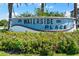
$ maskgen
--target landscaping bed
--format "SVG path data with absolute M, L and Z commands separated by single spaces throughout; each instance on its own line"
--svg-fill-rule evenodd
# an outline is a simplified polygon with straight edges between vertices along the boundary
M 71 32 L 67 33 L 69 32 L 50 32 L 52 33 L 48 32 L 35 33 L 27 32 L 13 32 L 5 31 L 1 31 L 0 34 L 0 51 L 5 51 L 3 52 L 8 53 L 7 56 L 8 54 L 11 55 L 9 54 L 16 55 L 37 55 L 44 56 L 48 56 L 53 55 L 51 56 L 56 55 L 63 55 L 61 54 L 68 55 L 74 55 L 79 54 L 79 31 Z

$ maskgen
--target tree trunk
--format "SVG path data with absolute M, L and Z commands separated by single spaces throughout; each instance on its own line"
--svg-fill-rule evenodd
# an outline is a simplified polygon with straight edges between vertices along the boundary
M 44 9 L 44 3 L 41 3 L 41 11 L 43 17 Z
M 9 16 L 8 27 L 8 31 L 10 28 L 10 20 L 12 17 L 12 15 L 13 3 L 8 3 L 8 8 Z
M 77 3 L 74 3 L 74 18 L 77 18 Z
M 76 22 L 76 28 L 78 28 L 77 22 L 77 13 L 78 15 L 77 11 L 78 13 L 77 8 L 77 3 L 74 3 L 74 18 L 76 18 L 75 20 Z

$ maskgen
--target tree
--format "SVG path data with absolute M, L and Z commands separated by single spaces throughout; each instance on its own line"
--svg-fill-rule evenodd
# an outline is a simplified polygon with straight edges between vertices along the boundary
M 74 18 L 77 18 L 77 3 L 74 3 Z
M 41 8 L 40 8 L 42 16 L 43 16 L 45 5 L 46 7 L 46 3 L 41 3 Z
M 44 9 L 44 5 L 46 4 L 42 3 L 41 4 L 41 12 L 43 17 Z
M 6 19 L 2 19 L 0 22 L 0 26 L 7 26 L 8 21 Z
M 12 17 L 12 15 L 13 3 L 8 3 L 8 7 L 9 17 L 8 27 L 8 31 L 10 27 L 10 20 Z
M 10 27 L 10 21 L 12 17 L 13 5 L 13 3 L 8 3 L 8 7 L 9 17 L 8 27 L 8 31 Z M 20 4 L 21 7 L 21 3 L 18 4 L 17 2 L 17 8 Z M 25 5 L 27 5 L 26 2 Z M 14 14 L 15 14 L 15 13 L 14 12 Z
M 26 12 L 24 12 L 19 15 L 16 16 L 18 17 L 26 17 L 35 16 L 33 14 Z
M 37 8 L 35 11 L 36 16 L 42 16 L 42 13 L 40 8 Z

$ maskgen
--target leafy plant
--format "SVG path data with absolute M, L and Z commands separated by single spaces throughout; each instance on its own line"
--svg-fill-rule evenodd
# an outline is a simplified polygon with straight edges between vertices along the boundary
M 6 31 L 4 32 L 0 32 L 0 51 L 5 51 L 11 53 L 15 53 L 30 54 L 40 55 L 43 56 L 54 55 L 54 53 L 62 53 L 71 55 L 72 54 L 78 54 L 79 52 L 79 32 L 66 33 L 62 32 L 52 32 L 54 33 L 46 32 L 37 33 L 25 32 L 26 33 L 22 32 L 12 32 Z

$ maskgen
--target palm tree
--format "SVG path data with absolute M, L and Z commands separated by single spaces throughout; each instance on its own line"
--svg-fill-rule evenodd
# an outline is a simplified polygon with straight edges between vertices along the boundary
M 77 24 L 77 13 L 78 15 L 77 11 L 78 13 L 77 8 L 77 3 L 74 3 L 74 19 L 75 17 L 76 19 L 75 18 L 76 23 Z M 79 26 L 77 25 L 76 24 L 76 28 Z
M 12 20 L 10 20 L 12 17 L 13 5 L 13 3 L 8 3 L 8 8 L 9 16 L 8 27 L 8 31 L 10 27 L 10 21 Z M 18 4 L 17 2 L 17 6 L 18 8 L 20 4 L 21 7 L 21 3 Z M 27 5 L 27 3 L 24 4 Z M 15 14 L 15 13 L 14 12 L 14 14 Z
M 77 3 L 74 3 L 74 18 L 77 18 Z
M 12 13 L 13 7 L 13 3 L 8 3 L 8 7 L 9 17 L 8 27 L 8 31 L 10 27 L 10 20 L 12 17 Z
M 41 3 L 41 9 L 40 7 L 42 15 L 43 16 L 44 11 L 45 3 Z

